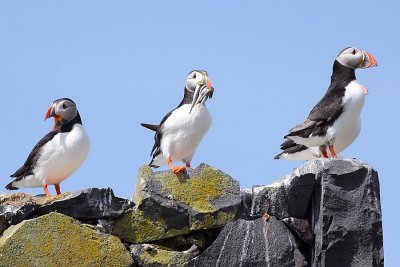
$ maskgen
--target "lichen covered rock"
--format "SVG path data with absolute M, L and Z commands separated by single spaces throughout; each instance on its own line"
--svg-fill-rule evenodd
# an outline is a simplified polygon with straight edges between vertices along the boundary
M 109 266 L 129 266 L 134 264 L 130 254 L 119 239 L 114 236 L 100 233 L 82 224 L 70 217 L 57 213 L 53 212 L 48 214 L 34 219 L 26 220 L 16 225 L 11 226 L 5 231 L 0 239 L 0 260 L 1 266 Z
M 113 233 L 125 241 L 133 243 L 139 243 L 166 238 L 189 233 L 196 230 L 203 230 L 222 226 L 234 219 L 238 212 L 241 202 L 239 183 L 223 172 L 202 163 L 197 169 L 189 169 L 187 174 L 178 176 L 169 171 L 154 172 L 147 166 L 143 166 L 139 169 L 135 193 L 131 200 L 135 203 L 135 208 L 127 210 L 116 222 Z
M 186 266 L 189 261 L 190 260 L 198 255 L 199 251 L 195 245 L 187 250 L 185 251 L 175 251 L 170 249 L 166 247 L 161 246 L 152 244 L 137 244 L 130 246 L 131 252 L 136 262 L 141 266 L 171 266 L 175 267 Z

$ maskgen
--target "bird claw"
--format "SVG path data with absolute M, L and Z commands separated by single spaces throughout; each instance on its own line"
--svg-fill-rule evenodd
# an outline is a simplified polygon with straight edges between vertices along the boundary
M 185 173 L 185 168 L 182 166 L 175 166 L 173 169 L 173 171 L 175 174 L 184 173 Z

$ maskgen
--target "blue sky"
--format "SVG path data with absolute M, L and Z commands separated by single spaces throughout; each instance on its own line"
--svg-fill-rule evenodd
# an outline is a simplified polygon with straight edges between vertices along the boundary
M 153 133 L 139 126 L 139 122 L 158 123 L 166 113 L 177 105 L 182 98 L 185 76 L 193 69 L 206 69 L 215 89 L 214 96 L 207 104 L 213 116 L 213 125 L 200 145 L 192 163 L 194 167 L 203 161 L 224 171 L 240 181 L 242 187 L 267 184 L 287 174 L 302 162 L 273 161 L 283 137 L 291 127 L 305 118 L 312 107 L 324 94 L 329 84 L 333 60 L 344 47 L 356 46 L 369 52 L 377 59 L 380 67 L 356 71 L 358 81 L 369 89 L 362 116 L 362 131 L 359 137 L 343 154 L 347 157 L 355 157 L 372 165 L 380 173 L 381 195 L 384 218 L 385 261 L 388 266 L 395 266 L 398 240 L 400 236 L 397 193 L 400 183 L 396 167 L 399 162 L 399 144 L 393 140 L 399 134 L 398 103 L 400 96 L 397 80 L 399 76 L 400 18 L 400 4 L 390 0 L 378 5 L 376 1 L 296 1 L 281 1 L 273 4 L 266 1 L 209 1 L 193 2 L 154 1 L 46 1 L 0 1 L 0 75 L 2 127 L 0 134 L 0 174 L 4 186 L 11 180 L 7 177 L 20 167 L 37 141 L 51 129 L 51 121 L 43 122 L 44 115 L 53 100 L 62 97 L 69 97 L 75 100 L 91 139 L 91 151 L 85 164 L 72 176 L 61 184 L 62 191 L 72 191 L 89 187 L 112 187 L 118 196 L 129 198 L 133 191 L 138 167 L 150 161 L 149 154 L 153 144 Z M 22 191 L 33 193 L 43 193 L 41 188 Z

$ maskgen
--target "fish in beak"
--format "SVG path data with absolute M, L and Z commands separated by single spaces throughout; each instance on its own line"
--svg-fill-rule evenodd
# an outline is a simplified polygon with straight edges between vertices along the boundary
M 367 68 L 374 67 L 378 66 L 376 59 L 369 53 L 365 51 L 362 51 L 364 57 L 363 58 L 361 62 L 360 68 Z
M 205 74 L 203 80 L 197 84 L 194 94 L 189 113 L 190 114 L 193 108 L 198 104 L 204 104 L 207 100 L 208 98 L 212 98 L 213 93 L 214 89 L 211 84 L 210 80 L 208 78 L 207 74 Z
M 54 121 L 53 130 L 57 129 L 60 125 L 61 126 L 62 117 L 61 115 L 57 115 L 55 111 L 56 109 L 56 105 L 54 102 L 51 107 L 50 107 L 46 113 L 45 118 L 45 120 L 50 119 L 48 118 L 54 117 Z

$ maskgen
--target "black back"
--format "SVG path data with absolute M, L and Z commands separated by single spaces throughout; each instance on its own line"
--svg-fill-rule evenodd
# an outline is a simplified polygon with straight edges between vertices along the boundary
M 16 172 L 9 176 L 16 179 L 14 180 L 16 181 L 20 180 L 26 176 L 33 175 L 33 170 L 39 158 L 42 147 L 48 142 L 54 138 L 54 136 L 59 132 L 55 131 L 52 131 L 45 135 L 34 147 L 25 162 L 22 167 L 19 168 Z
M 342 102 L 345 92 L 345 87 L 352 81 L 356 79 L 355 74 L 355 70 L 344 66 L 335 60 L 333 67 L 333 72 L 331 78 L 331 83 L 326 93 L 320 101 L 314 106 L 305 122 L 291 129 L 289 134 L 285 136 L 298 136 L 307 137 L 311 134 L 318 136 L 324 135 L 326 132 L 328 127 L 332 125 L 337 118 L 343 113 L 343 106 Z

